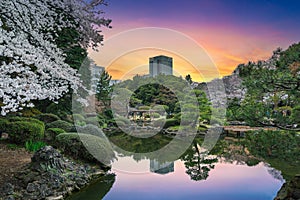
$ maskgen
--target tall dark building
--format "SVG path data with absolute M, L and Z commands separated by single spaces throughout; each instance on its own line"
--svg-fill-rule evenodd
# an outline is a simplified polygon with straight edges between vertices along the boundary
M 158 74 L 173 75 L 173 60 L 171 57 L 163 56 L 165 55 L 161 55 L 159 56 L 153 57 L 149 59 L 149 68 L 150 76 L 153 77 L 157 76 Z

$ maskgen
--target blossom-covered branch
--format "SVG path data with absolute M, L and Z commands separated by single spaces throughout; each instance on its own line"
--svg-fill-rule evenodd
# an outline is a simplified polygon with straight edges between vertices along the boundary
M 104 3 L 103 0 L 94 0 L 89 3 L 83 0 L 47 0 L 43 1 L 37 0 L 3 0 L 0 5 L 0 100 L 3 104 L 1 114 L 4 115 L 9 112 L 15 112 L 22 109 L 26 106 L 33 107 L 32 100 L 42 100 L 44 99 L 55 100 L 60 98 L 72 88 L 75 92 L 81 86 L 81 82 L 75 70 L 65 63 L 65 56 L 55 43 L 58 32 L 65 28 L 73 28 L 79 33 L 80 37 L 78 43 L 84 48 L 91 47 L 95 48 L 102 42 L 103 36 L 99 34 L 101 26 L 109 26 L 110 21 L 101 17 L 102 12 L 98 7 Z

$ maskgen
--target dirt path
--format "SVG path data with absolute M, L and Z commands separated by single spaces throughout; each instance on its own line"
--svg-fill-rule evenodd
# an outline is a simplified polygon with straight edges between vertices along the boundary
M 5 142 L 4 141 L 0 141 L 0 185 L 1 185 L 7 181 L 13 176 L 15 172 L 17 172 L 23 167 L 27 164 L 31 162 L 31 160 L 32 154 L 28 152 L 23 148 L 13 149 L 9 148 Z

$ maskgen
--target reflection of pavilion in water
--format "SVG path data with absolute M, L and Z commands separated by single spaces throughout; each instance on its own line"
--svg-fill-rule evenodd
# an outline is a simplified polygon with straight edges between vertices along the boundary
M 150 160 L 150 171 L 154 173 L 163 174 L 161 175 L 167 174 L 173 172 L 174 172 L 174 162 L 163 162 L 163 163 L 156 160 Z

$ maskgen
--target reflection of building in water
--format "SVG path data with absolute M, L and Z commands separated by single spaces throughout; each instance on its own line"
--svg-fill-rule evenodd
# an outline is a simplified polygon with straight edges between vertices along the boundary
M 174 162 L 166 162 L 162 163 L 156 160 L 150 160 L 150 171 L 155 173 L 162 174 L 167 174 L 171 172 L 174 172 Z

